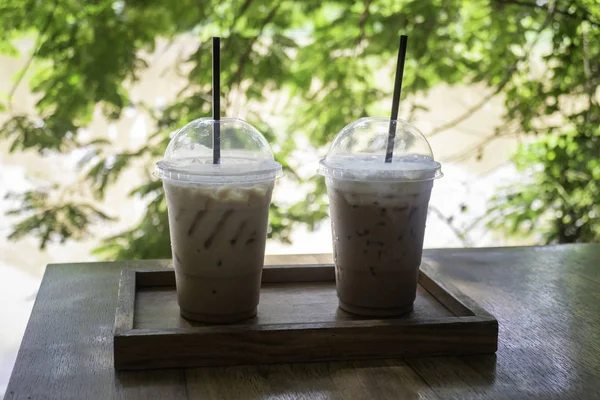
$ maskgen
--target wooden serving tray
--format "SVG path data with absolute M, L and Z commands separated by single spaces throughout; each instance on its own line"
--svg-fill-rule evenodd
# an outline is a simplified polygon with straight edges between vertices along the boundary
M 435 274 L 426 264 L 422 264 L 414 311 L 406 316 L 395 318 L 356 317 L 339 309 L 335 288 L 334 265 L 305 265 L 264 266 L 261 295 L 257 318 L 231 325 L 205 325 L 180 318 L 176 295 L 174 271 L 169 269 L 135 271 L 123 269 L 119 289 L 114 332 L 114 364 L 116 369 L 143 369 L 301 362 L 417 356 L 480 354 L 493 353 L 497 350 L 498 324 L 496 319 L 455 288 L 440 283 Z

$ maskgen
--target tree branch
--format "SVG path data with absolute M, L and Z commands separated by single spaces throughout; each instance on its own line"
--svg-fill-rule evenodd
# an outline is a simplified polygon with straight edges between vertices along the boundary
M 532 41 L 522 56 L 518 58 L 507 72 L 502 80 L 498 85 L 493 92 L 487 95 L 476 104 L 470 108 L 464 113 L 456 118 L 435 128 L 426 136 L 429 138 L 454 127 L 469 118 L 478 111 L 494 97 L 501 92 L 511 79 L 518 68 L 519 63 L 527 59 L 529 55 L 541 36 L 542 31 L 548 26 L 552 19 L 552 16 L 554 12 L 556 1 L 555 1 L 548 7 L 548 13 L 544 21 L 538 30 L 536 38 Z
M 359 36 L 356 41 L 356 46 L 357 46 L 361 43 L 365 36 L 365 30 L 366 22 L 370 14 L 370 6 L 372 2 L 372 0 L 366 0 L 364 10 L 359 17 L 359 29 L 360 33 Z
M 234 29 L 236 25 L 238 20 L 243 16 L 253 2 L 253 0 L 245 0 L 243 4 L 241 6 L 238 12 L 235 16 L 233 24 L 232 24 L 230 36 L 235 33 L 235 29 Z M 226 40 L 223 47 L 223 52 L 227 51 L 231 42 L 232 41 Z
M 13 98 L 16 91 L 20 85 L 26 73 L 31 66 L 33 62 L 37 56 L 43 44 L 42 41 L 43 36 L 45 35 L 50 26 L 57 8 L 59 0 L 54 0 L 53 7 L 44 25 L 40 31 L 34 46 L 35 50 L 27 61 L 21 72 L 19 76 L 13 85 L 8 95 L 8 107 L 11 114 L 13 110 Z
M 245 0 L 243 4 L 240 6 L 239 10 L 235 15 L 231 28 L 229 37 L 233 36 L 236 32 L 235 28 L 238 20 L 241 18 L 251 5 L 254 0 Z M 225 40 L 223 44 L 222 54 L 227 52 L 231 44 L 231 40 Z M 178 97 L 185 91 L 191 87 L 191 83 L 188 82 L 184 88 L 178 92 L 177 97 Z M 196 51 L 196 55 L 202 47 L 206 42 L 201 42 Z M 177 62 L 175 68 L 178 68 L 179 63 L 183 64 L 183 62 Z M 205 96 L 210 96 L 210 94 L 206 94 Z
M 434 136 L 445 131 L 454 127 L 469 118 L 482 108 L 485 104 L 498 94 L 506 85 L 512 76 L 516 68 L 511 68 L 502 81 L 494 91 L 483 98 L 476 104 L 469 109 L 464 113 L 456 118 L 450 121 L 435 128 L 426 136 L 429 138 Z
M 236 20 L 245 13 L 253 1 L 254 0 L 245 0 L 245 1 L 241 7 L 239 12 L 236 18 Z
M 457 162 L 462 161 L 470 156 L 472 152 L 478 151 L 482 152 L 485 147 L 492 142 L 502 137 L 507 137 L 518 136 L 518 130 L 513 132 L 509 132 L 505 134 L 499 135 L 495 135 L 489 136 L 465 150 L 456 154 L 450 156 L 444 161 L 449 162 Z
M 462 231 L 453 224 L 451 218 L 447 217 L 436 207 L 429 204 L 429 210 L 431 211 L 441 220 L 449 227 L 454 234 L 462 243 L 466 247 L 472 247 L 472 244 L 466 233 Z
M 231 88 L 233 84 L 240 81 L 244 69 L 250 58 L 252 52 L 252 48 L 264 30 L 265 27 L 272 21 L 276 14 L 282 2 L 278 2 L 276 6 L 272 9 L 264 20 L 257 35 L 253 39 L 249 45 L 245 53 L 240 57 L 238 65 L 239 66 L 234 75 L 229 80 L 227 85 Z
M 589 48 L 589 35 L 587 23 L 582 26 L 582 32 L 583 56 L 584 72 L 585 80 L 584 89 L 588 97 L 588 112 L 591 111 L 595 103 L 595 96 L 596 88 L 592 82 L 592 74 L 590 65 Z M 586 120 L 590 121 L 589 120 L 590 116 L 590 112 L 586 113 L 586 114 Z

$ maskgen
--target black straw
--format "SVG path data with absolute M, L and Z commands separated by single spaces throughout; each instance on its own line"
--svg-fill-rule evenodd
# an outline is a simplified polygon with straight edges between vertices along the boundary
M 392 163 L 395 134 L 397 123 L 403 76 L 407 44 L 407 35 L 400 35 L 400 45 L 398 55 L 397 65 L 395 77 L 395 81 L 391 114 L 385 160 L 386 163 Z
M 213 53 L 212 76 L 213 80 L 212 84 L 213 86 L 212 90 L 213 104 L 213 120 L 216 121 L 213 126 L 213 164 L 220 164 L 220 37 L 213 37 Z

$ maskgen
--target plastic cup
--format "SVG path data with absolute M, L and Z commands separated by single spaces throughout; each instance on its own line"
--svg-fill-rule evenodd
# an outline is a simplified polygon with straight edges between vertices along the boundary
M 389 118 L 362 118 L 345 127 L 334 140 L 326 158 L 321 161 L 319 173 L 325 176 L 330 206 L 337 294 L 340 308 L 351 313 L 369 316 L 398 316 L 411 311 L 415 299 L 428 206 L 434 179 L 442 176 L 440 164 L 434 161 L 430 146 L 425 138 L 416 128 L 400 118 L 397 123 L 392 163 L 384 163 L 390 122 Z
M 249 124 L 239 119 L 225 118 L 218 121 L 208 118 L 201 118 L 190 123 L 175 133 L 168 146 L 163 160 L 157 163 L 156 175 L 162 179 L 167 201 L 171 244 L 180 312 L 187 319 L 209 323 L 231 323 L 255 316 L 259 299 L 270 202 L 275 179 L 281 175 L 281 165 L 275 161 L 269 146 L 262 134 Z M 220 164 L 213 164 L 213 125 L 220 124 L 220 141 L 221 153 Z

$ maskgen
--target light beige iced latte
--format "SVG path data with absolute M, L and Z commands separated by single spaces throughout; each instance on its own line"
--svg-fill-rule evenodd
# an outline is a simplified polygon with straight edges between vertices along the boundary
M 207 323 L 231 323 L 256 316 L 259 298 L 270 202 L 275 180 L 281 173 L 281 165 L 276 162 L 266 140 L 254 127 L 240 120 L 225 117 L 219 121 L 221 133 L 221 157 L 219 163 L 214 163 L 211 156 L 212 136 L 215 120 L 204 118 L 192 122 L 176 133 L 167 148 L 165 159 L 157 164 L 157 175 L 162 178 L 167 202 L 171 243 L 180 313 L 184 318 Z
M 211 322 L 228 322 L 245 319 L 255 315 L 259 298 L 261 275 L 263 265 L 269 206 L 274 182 L 237 187 L 225 186 L 211 187 L 185 186 L 165 181 L 164 186 L 168 204 L 171 241 L 178 291 L 178 297 L 182 316 L 190 319 Z

